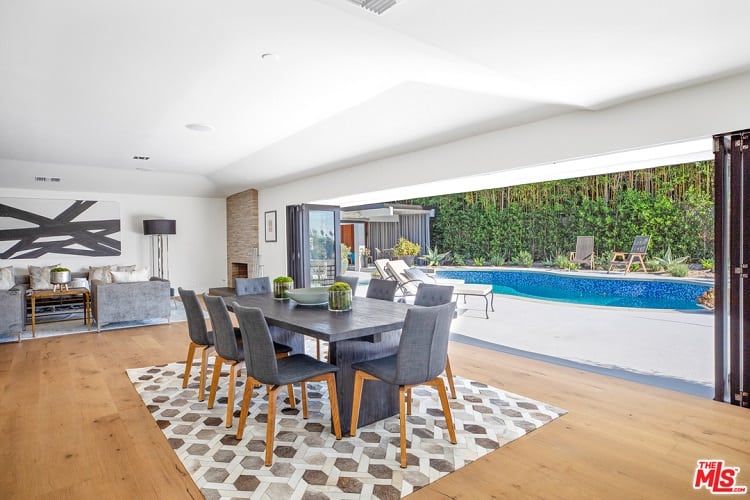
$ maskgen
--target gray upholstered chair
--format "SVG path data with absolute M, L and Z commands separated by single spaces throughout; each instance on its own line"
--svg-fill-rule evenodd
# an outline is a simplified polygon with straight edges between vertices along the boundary
M 439 285 L 423 283 L 419 285 L 414 302 L 415 305 L 420 306 L 431 307 L 448 303 L 452 301 L 453 291 L 453 286 Z M 456 393 L 451 366 L 448 355 L 446 353 L 446 360 L 445 371 L 453 400 L 456 398 Z M 409 391 L 409 400 L 411 400 L 411 395 Z
M 208 353 L 213 349 L 214 343 L 213 334 L 207 330 L 206 323 L 203 313 L 203 310 L 197 297 L 193 290 L 186 290 L 180 287 L 178 291 L 185 310 L 187 319 L 189 336 L 191 341 L 188 350 L 185 371 L 183 379 L 183 388 L 187 387 L 189 380 L 193 361 L 196 349 L 201 349 L 201 359 L 200 376 L 198 394 L 198 401 L 204 401 L 205 383 L 208 359 Z
M 260 308 L 244 307 L 234 302 L 232 307 L 238 319 L 241 331 L 246 368 L 247 380 L 243 396 L 242 406 L 236 439 L 242 439 L 249 405 L 255 383 L 267 384 L 268 388 L 268 408 L 265 459 L 265 466 L 272 465 L 276 410 L 276 392 L 280 386 L 301 382 L 303 413 L 305 419 L 308 415 L 305 382 L 319 381 L 327 383 L 333 427 L 336 439 L 341 439 L 341 430 L 336 389 L 335 374 L 338 370 L 336 366 L 323 362 L 304 354 L 296 354 L 276 360 L 272 339 L 267 323 Z
M 429 385 L 435 387 L 438 392 L 444 414 L 451 444 L 456 444 L 455 431 L 444 382 L 439 376 L 445 366 L 451 322 L 456 303 L 451 302 L 443 305 L 431 307 L 417 307 L 408 309 L 397 353 L 386 357 L 354 363 L 352 367 L 355 371 L 353 402 L 350 431 L 352 436 L 356 436 L 363 382 L 367 380 L 380 380 L 386 383 L 399 386 L 400 448 L 400 465 L 405 468 L 407 463 L 406 446 L 406 414 L 411 414 L 411 405 L 405 398 L 407 390 L 418 385 Z
M 269 277 L 261 277 L 257 278 L 235 278 L 235 291 L 236 295 L 249 295 L 271 293 L 272 291 L 272 285 Z
M 214 345 L 216 354 L 211 385 L 209 394 L 208 409 L 213 408 L 221 372 L 222 364 L 227 363 L 229 367 L 229 379 L 225 425 L 231 427 L 234 408 L 235 384 L 235 373 L 243 367 L 244 354 L 241 344 L 241 333 L 239 329 L 234 327 L 228 310 L 222 297 L 216 296 L 210 296 L 204 293 L 203 298 L 212 324 L 215 344 Z M 292 349 L 288 346 L 274 342 L 273 345 L 276 358 L 288 356 Z M 293 385 L 287 385 L 291 409 L 295 407 Z
M 372 278 L 369 283 L 366 294 L 366 298 L 371 298 L 393 302 L 395 298 L 396 291 L 398 286 L 397 282 L 393 280 L 388 280 Z
M 336 275 L 334 279 L 335 282 L 344 282 L 350 285 L 353 295 L 355 294 L 359 279 L 357 276 Z

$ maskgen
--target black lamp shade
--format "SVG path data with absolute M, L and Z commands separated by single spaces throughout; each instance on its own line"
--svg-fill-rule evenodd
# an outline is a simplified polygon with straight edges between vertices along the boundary
M 176 234 L 176 221 L 167 219 L 155 219 L 153 220 L 143 220 L 143 231 L 144 235 Z

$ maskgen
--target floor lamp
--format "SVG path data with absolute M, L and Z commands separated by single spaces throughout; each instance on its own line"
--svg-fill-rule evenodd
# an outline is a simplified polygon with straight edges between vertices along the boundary
M 168 235 L 172 235 L 176 234 L 176 221 L 167 219 L 155 219 L 153 220 L 143 220 L 143 229 L 144 235 L 151 235 L 152 244 L 151 247 L 151 254 L 152 274 L 157 277 L 169 280 L 168 259 Z

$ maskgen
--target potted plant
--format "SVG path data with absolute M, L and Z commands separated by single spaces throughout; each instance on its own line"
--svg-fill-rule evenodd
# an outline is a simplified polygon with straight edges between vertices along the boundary
M 68 284 L 71 280 L 71 274 L 69 269 L 64 267 L 56 267 L 50 270 L 50 283 L 55 284 Z
M 273 291 L 274 299 L 280 300 L 284 300 L 289 298 L 287 291 L 294 288 L 294 283 L 292 278 L 288 276 L 280 276 L 273 279 Z
M 394 254 L 406 262 L 409 266 L 413 265 L 415 257 L 420 253 L 420 245 L 412 242 L 401 236 L 394 247 Z
M 336 282 L 328 288 L 328 309 L 331 311 L 349 311 L 352 307 L 352 290 L 349 284 L 342 282 Z

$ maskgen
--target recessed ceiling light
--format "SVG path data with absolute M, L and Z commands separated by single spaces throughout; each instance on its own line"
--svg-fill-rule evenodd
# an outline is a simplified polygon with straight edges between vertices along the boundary
M 209 124 L 197 123 L 189 123 L 191 124 L 186 124 L 185 127 L 191 130 L 201 132 L 211 132 L 215 129 L 214 128 L 213 126 Z
M 142 167 L 136 167 L 136 170 L 146 172 L 152 172 L 153 170 L 154 169 Z
M 148 156 L 133 155 L 135 156 L 131 157 L 135 160 L 145 161 L 150 159 L 150 157 Z
M 261 55 L 261 60 L 264 62 L 274 62 L 279 60 L 279 56 L 277 54 L 271 53 L 265 53 Z

